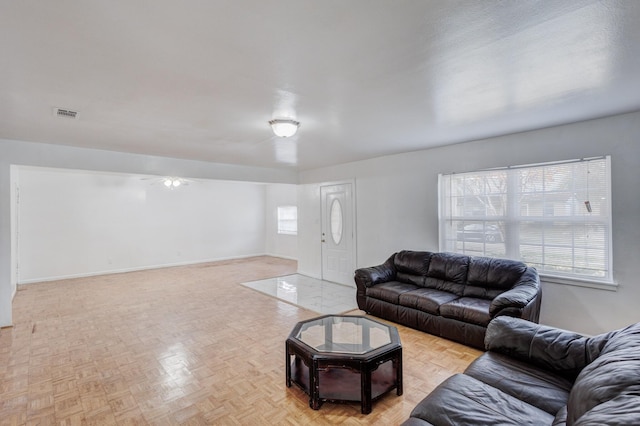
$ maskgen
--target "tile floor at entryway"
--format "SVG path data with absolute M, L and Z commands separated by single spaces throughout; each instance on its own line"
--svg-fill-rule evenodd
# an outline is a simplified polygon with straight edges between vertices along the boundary
M 294 305 L 322 314 L 340 314 L 357 309 L 356 294 L 356 286 L 349 286 L 313 278 L 299 274 L 293 274 L 284 276 L 256 281 L 242 283 L 242 285 Z

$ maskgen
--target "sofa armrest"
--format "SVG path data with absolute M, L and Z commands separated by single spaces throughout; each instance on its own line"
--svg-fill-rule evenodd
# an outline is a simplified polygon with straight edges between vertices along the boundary
M 379 283 L 393 280 L 396 276 L 396 270 L 394 266 L 394 261 L 395 253 L 390 257 L 381 265 L 357 269 L 354 274 L 354 279 L 357 290 L 356 296 L 359 309 L 365 310 L 366 302 L 366 289 Z
M 495 298 L 490 305 L 489 312 L 492 318 L 500 315 L 504 315 L 516 317 L 524 317 L 523 313 L 527 307 L 538 307 L 538 311 L 531 312 L 526 319 L 533 320 L 537 320 L 539 315 L 539 298 L 541 291 L 540 280 L 537 271 L 533 268 L 527 268 L 518 281 L 512 288 L 502 293 Z
M 381 265 L 357 269 L 354 274 L 354 278 L 357 286 L 370 287 L 376 284 L 393 280 L 396 275 L 396 270 L 393 262 L 395 255 L 395 253 Z
M 487 350 L 497 352 L 538 366 L 555 372 L 573 380 L 585 366 L 594 360 L 599 354 L 606 340 L 599 336 L 592 338 L 587 338 L 576 333 L 534 323 L 523 319 L 506 316 L 500 316 L 495 318 L 489 323 L 485 337 L 485 346 Z

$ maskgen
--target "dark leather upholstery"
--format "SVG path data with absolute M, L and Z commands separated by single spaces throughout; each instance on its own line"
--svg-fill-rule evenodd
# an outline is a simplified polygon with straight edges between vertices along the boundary
M 369 296 L 398 305 L 400 296 L 407 292 L 409 292 L 417 289 L 418 287 L 414 285 L 397 281 L 389 281 L 370 287 L 367 292 Z
M 407 251 L 403 251 L 396 254 L 393 261 L 397 271 L 409 274 L 425 276 L 429 268 L 431 257 L 430 255 L 426 255 L 421 252 Z
M 554 416 L 538 408 L 467 375 L 461 374 L 456 374 L 437 387 L 431 395 L 420 403 L 412 412 L 411 417 L 426 420 L 426 424 L 455 426 L 462 425 L 512 425 L 516 426 L 523 425 L 538 426 L 552 423 Z M 470 412 L 474 416 L 469 416 Z
M 418 288 L 400 295 L 399 300 L 400 305 L 426 312 L 435 315 L 440 315 L 440 306 L 459 298 L 459 296 L 449 292 L 437 290 L 432 288 Z
M 524 401 L 554 415 L 566 404 L 573 381 L 562 376 L 534 366 L 525 362 L 494 352 L 487 352 L 485 356 L 481 356 L 468 367 L 465 373 L 512 396 Z M 539 397 L 544 394 L 544 398 Z
M 430 277 L 452 282 L 456 284 L 464 285 L 466 281 L 470 258 L 468 256 L 464 256 L 451 253 L 438 253 L 430 254 L 426 253 L 425 256 L 431 256 L 431 260 L 427 274 Z
M 356 270 L 354 278 L 357 286 L 357 300 L 359 308 L 373 315 L 433 334 L 483 349 L 486 328 L 491 319 L 501 315 L 518 317 L 537 322 L 539 317 L 541 295 L 539 278 L 537 272 L 523 263 L 511 260 L 468 256 L 451 253 L 435 253 L 423 251 L 402 251 L 392 255 L 384 264 Z
M 472 363 L 463 374 L 455 375 L 446 380 L 418 404 L 403 426 L 438 425 L 640 425 L 640 323 L 610 333 L 589 337 L 511 317 L 501 316 L 492 320 L 487 329 L 486 338 L 487 351 Z
M 468 323 L 476 324 L 482 326 L 487 326 L 491 318 L 490 319 L 489 309 L 490 301 L 484 299 L 467 297 L 463 297 L 444 304 L 440 308 L 440 314 L 445 317 L 454 319 Z

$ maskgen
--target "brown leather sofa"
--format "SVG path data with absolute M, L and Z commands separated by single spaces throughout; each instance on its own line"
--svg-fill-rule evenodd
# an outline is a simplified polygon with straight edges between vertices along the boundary
M 536 270 L 519 261 L 482 257 L 473 257 L 451 253 L 435 253 L 423 251 L 402 251 L 392 255 L 384 264 L 356 270 L 354 278 L 357 288 L 357 302 L 360 309 L 372 315 L 484 350 L 484 339 L 487 325 L 493 318 L 503 315 L 519 317 L 538 323 L 541 299 L 540 279 Z
M 578 334 L 514 318 L 502 316 L 495 319 L 489 324 L 486 335 L 486 352 L 474 361 L 463 374 L 457 374 L 447 379 L 416 406 L 403 426 L 446 425 L 555 425 L 640 425 L 640 323 L 615 331 L 592 337 L 584 337 Z

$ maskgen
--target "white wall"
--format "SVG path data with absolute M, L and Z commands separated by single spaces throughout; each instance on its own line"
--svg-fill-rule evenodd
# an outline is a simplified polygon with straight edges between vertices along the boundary
M 11 304 L 17 280 L 12 268 L 17 248 L 12 232 L 11 173 L 12 165 L 21 165 L 125 173 L 129 174 L 170 175 L 194 178 L 252 182 L 297 184 L 297 175 L 295 171 L 284 169 L 272 169 L 221 164 L 115 152 L 0 139 L 0 326 L 12 325 Z
M 169 189 L 162 185 L 160 178 L 147 179 L 134 175 L 33 167 L 18 167 L 20 201 L 18 210 L 19 238 L 19 284 L 40 281 L 231 258 L 265 254 L 265 184 L 199 179 L 175 189 Z
M 265 220 L 266 240 L 266 253 L 270 255 L 278 256 L 291 259 L 297 259 L 298 251 L 297 243 L 298 239 L 297 235 L 277 234 L 277 210 L 278 206 L 297 206 L 297 186 L 284 184 L 270 184 L 265 187 L 266 204 L 264 220 Z
M 14 166 L 10 166 L 10 177 L 11 185 L 9 198 L 10 206 L 10 223 L 15 225 L 17 222 L 17 217 L 18 213 L 17 204 L 18 190 L 17 192 L 18 178 L 18 169 Z M 11 266 L 9 286 L 7 290 L 10 291 L 11 299 L 14 297 L 17 290 L 18 275 L 18 268 L 12 267 Z M 11 230 L 12 234 L 10 252 L 10 259 L 17 259 L 18 255 L 18 248 L 17 227 L 13 226 Z M 2 286 L 0 286 L 0 294 L 2 294 Z
M 437 178 L 439 173 L 460 172 L 495 167 L 588 157 L 611 154 L 612 162 L 613 252 L 614 279 L 619 283 L 617 291 L 611 291 L 543 282 L 543 296 L 541 322 L 591 335 L 640 321 L 637 303 L 640 298 L 640 282 L 636 278 L 638 273 L 637 258 L 640 253 L 640 190 L 640 112 L 611 117 L 416 152 L 389 156 L 300 173 L 299 211 L 304 213 L 320 209 L 319 183 L 354 178 L 357 184 L 357 267 L 381 264 L 392 252 L 403 249 L 438 251 L 438 215 Z M 307 230 L 299 234 L 299 270 L 312 272 L 321 269 L 318 243 L 319 227 L 313 218 L 303 218 Z

